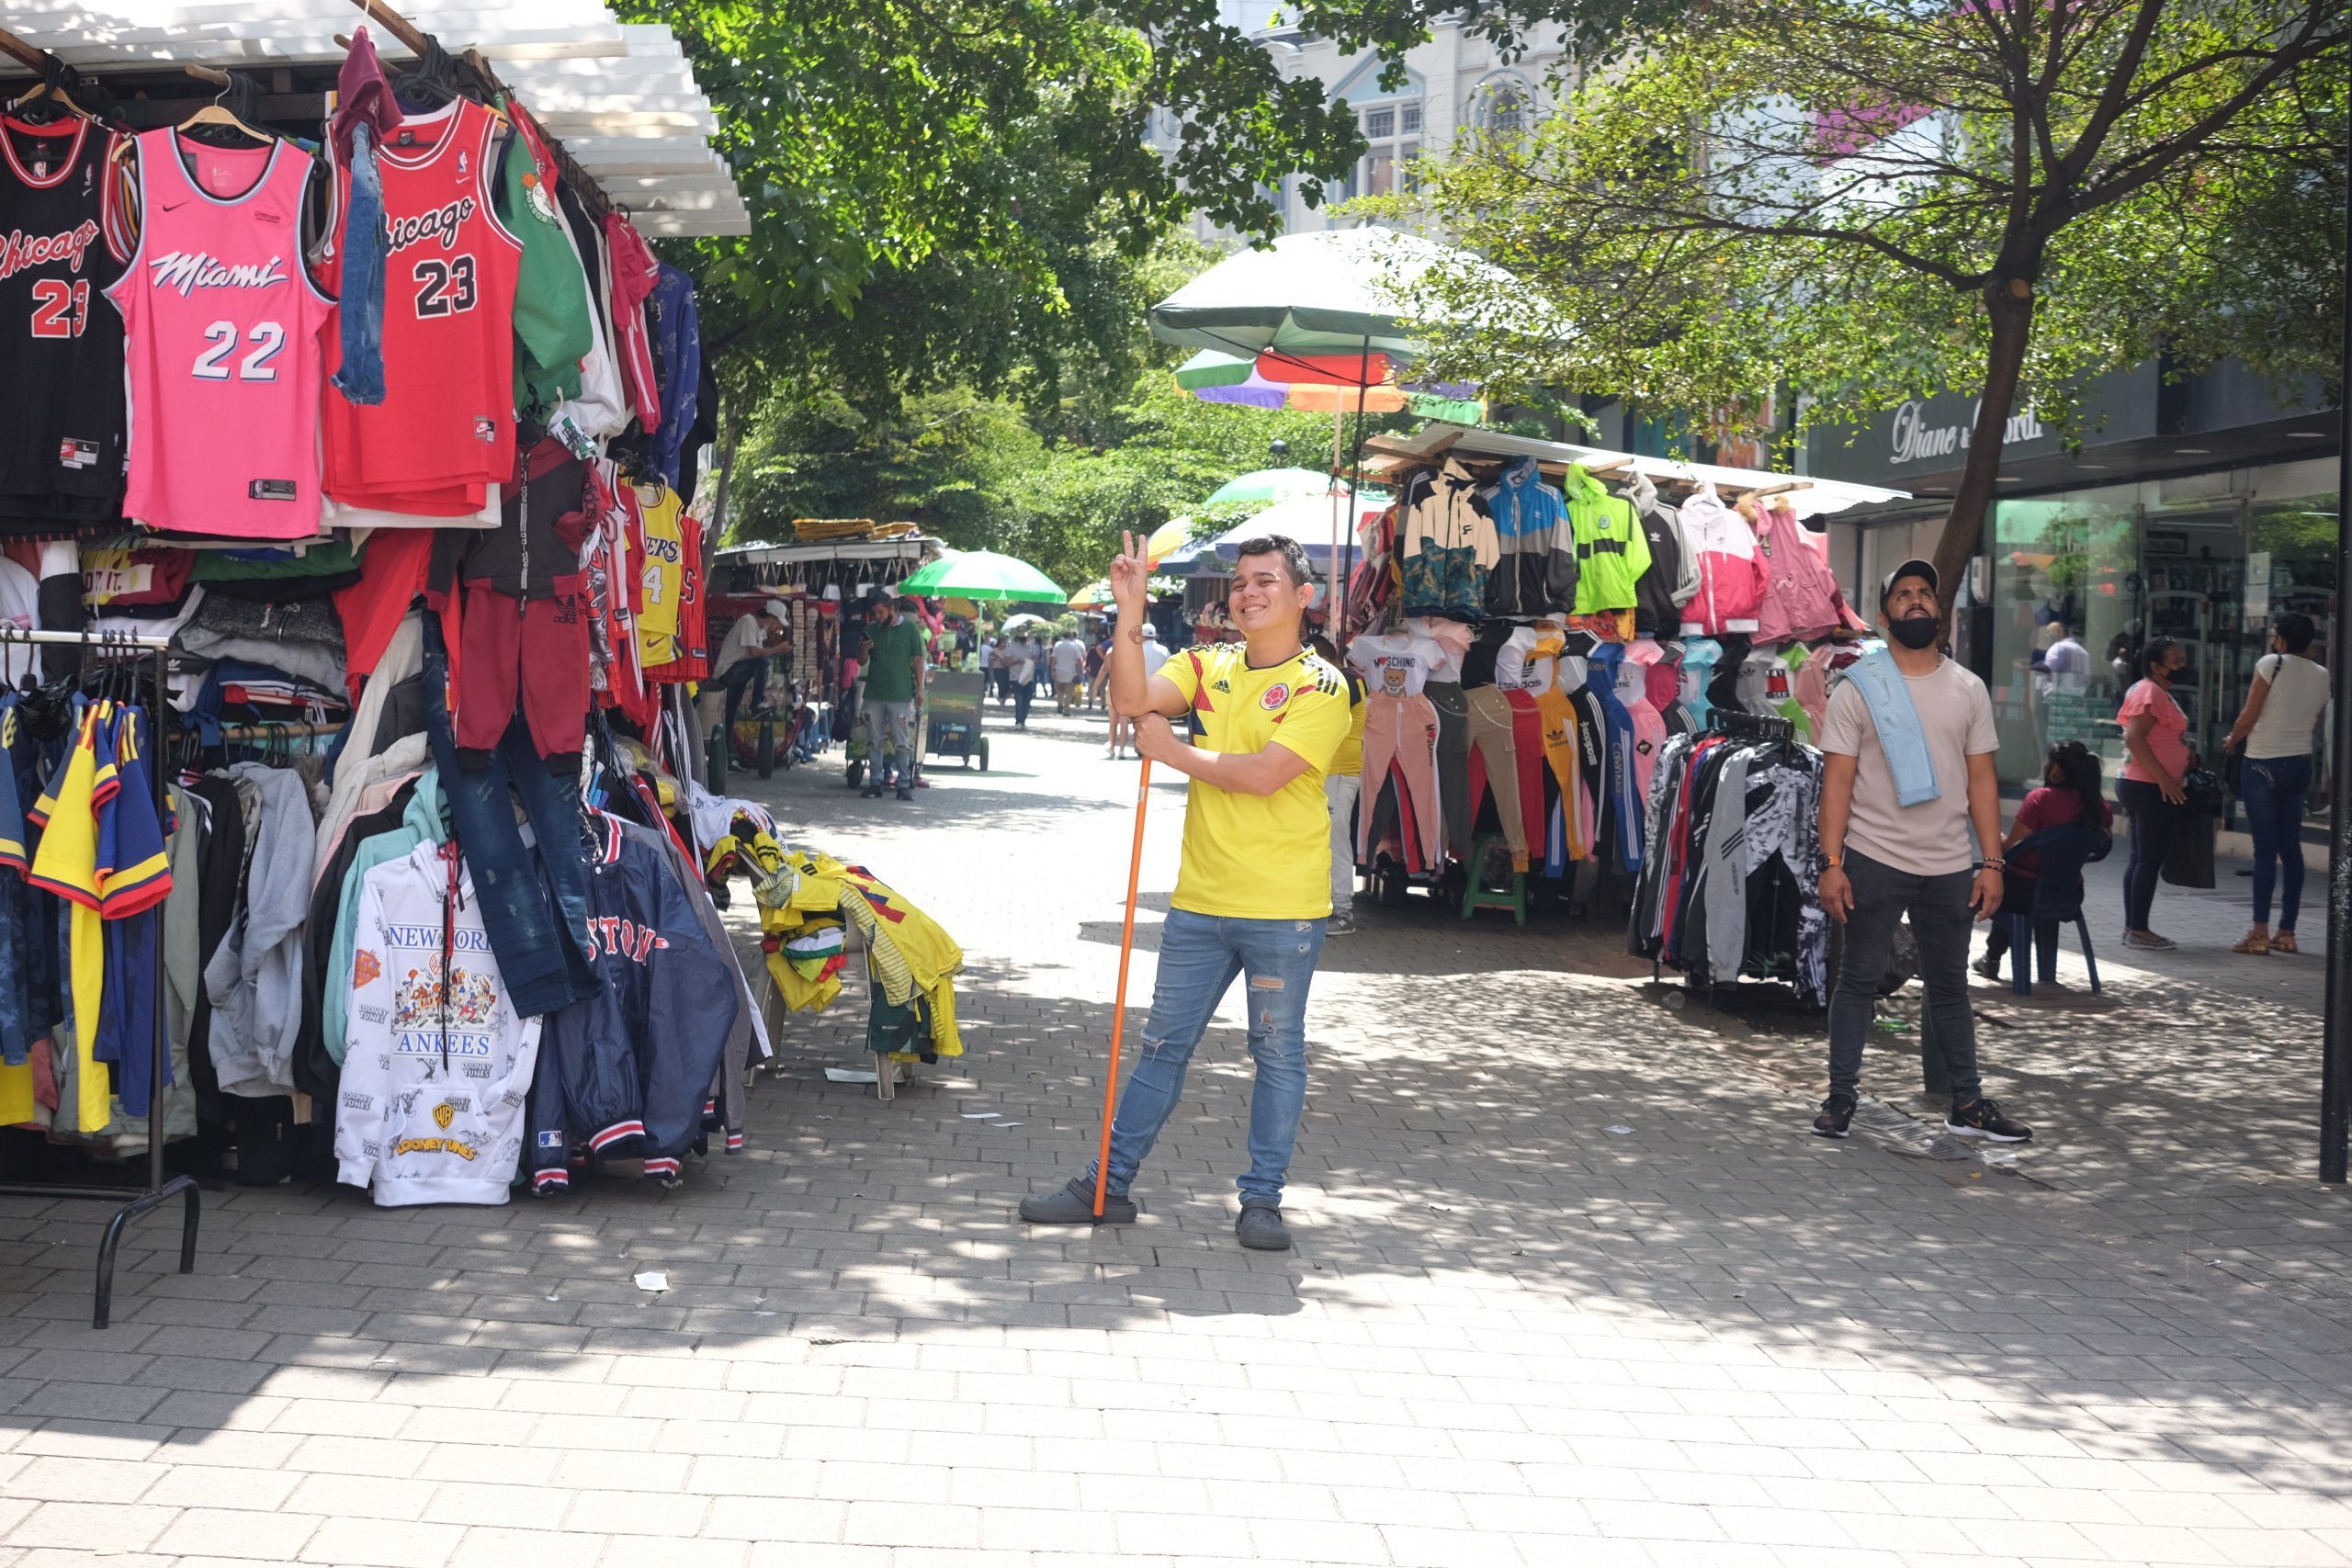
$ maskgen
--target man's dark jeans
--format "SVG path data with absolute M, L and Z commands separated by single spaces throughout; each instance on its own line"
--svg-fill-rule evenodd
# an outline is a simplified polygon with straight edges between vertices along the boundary
M 1947 1062 L 1954 1105 L 1973 1102 L 1981 1093 L 1973 1017 L 1968 1002 L 1966 968 L 1973 919 L 1968 902 L 1974 874 L 1968 870 L 1930 876 L 1905 872 L 1849 849 L 1845 867 L 1853 893 L 1853 907 L 1846 918 L 1843 956 L 1828 1010 L 1830 1095 L 1854 1097 L 1897 921 L 1908 912 L 1918 949 L 1920 975 L 1936 1038 Z
M 764 703 L 769 660 L 763 658 L 747 655 L 714 680 L 725 693 L 724 721 L 730 757 L 732 753 L 734 726 L 747 691 L 752 693 L 755 703 Z
M 585 945 L 588 920 L 582 808 L 577 782 L 577 758 L 541 760 L 520 713 L 512 717 L 499 748 L 480 769 L 460 769 L 447 702 L 447 656 L 435 617 L 426 617 L 424 668 L 428 738 L 451 823 L 471 877 L 484 927 L 514 1010 L 526 1017 L 548 1013 L 596 994 L 597 983 Z M 514 818 L 514 795 L 519 795 L 538 847 L 536 852 L 524 842 Z

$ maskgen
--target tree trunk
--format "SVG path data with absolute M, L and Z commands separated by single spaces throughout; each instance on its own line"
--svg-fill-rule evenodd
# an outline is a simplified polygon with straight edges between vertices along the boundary
M 1996 478 L 2031 331 L 2034 304 L 2031 283 L 2021 276 L 1989 286 L 1984 295 L 1992 329 L 1982 393 L 1962 473 L 1933 560 L 1942 587 L 1939 598 L 1948 625 L 1962 577 L 1982 536 L 1986 515 L 1996 493 Z
M 720 446 L 716 490 L 710 514 L 711 523 L 710 544 L 714 549 L 725 538 L 729 521 L 728 508 L 732 469 L 741 434 L 742 398 L 726 399 L 723 434 Z

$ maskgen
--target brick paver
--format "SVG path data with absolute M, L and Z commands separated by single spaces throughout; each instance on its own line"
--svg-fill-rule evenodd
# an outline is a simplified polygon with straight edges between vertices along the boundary
M 1136 774 L 1044 708 L 1030 736 L 997 733 L 992 773 L 942 772 L 913 805 L 856 801 L 831 763 L 749 784 L 800 839 L 863 861 L 943 919 L 972 959 L 958 997 L 970 1049 L 882 1102 L 821 1070 L 862 1062 L 863 1000 L 784 1025 L 785 1057 L 753 1089 L 751 1148 L 699 1165 L 673 1193 L 618 1181 L 503 1210 L 375 1211 L 356 1191 L 279 1189 L 208 1194 L 198 1273 L 169 1274 L 170 1227 L 142 1224 L 125 1256 L 113 1330 L 86 1328 L 91 1208 L 0 1200 L 0 1564 L 244 1562 L 1077 1568 L 1081 1564 L 1915 1564 L 1975 1562 L 2352 1563 L 2345 1213 L 2311 1178 L 2320 959 L 2233 959 L 2242 880 L 2163 908 L 2190 951 L 2125 964 L 2101 905 L 2103 998 L 1978 993 L 1990 1082 L 2044 1137 L 2010 1159 L 1949 1148 L 1925 1122 L 1905 1029 L 1875 1035 L 1861 1136 L 1833 1145 L 1802 1132 L 1820 1072 L 1819 1024 L 1762 997 L 1672 1009 L 1607 919 L 1462 920 L 1418 897 L 1329 946 L 1310 1023 L 1315 1078 L 1290 1197 L 1298 1253 L 1243 1254 L 1229 1234 L 1250 1073 L 1235 1016 L 1222 1015 L 1140 1188 L 1145 1219 L 1124 1232 L 1026 1234 L 1011 1206 L 1084 1163 L 1095 1132 Z M 1175 787 L 1154 793 L 1133 987 L 1139 1024 L 1182 816 Z

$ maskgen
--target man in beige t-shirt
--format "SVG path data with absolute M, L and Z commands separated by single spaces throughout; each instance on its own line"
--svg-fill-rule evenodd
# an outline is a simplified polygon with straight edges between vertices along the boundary
M 1939 651 L 1938 575 L 1927 560 L 1910 560 L 1898 567 L 1883 584 L 1879 622 L 1888 639 L 1885 665 L 1855 671 L 1831 694 L 1819 742 L 1826 755 L 1819 833 L 1826 863 L 1818 888 L 1824 911 L 1847 926 L 1844 951 L 1828 1012 L 1830 1091 L 1813 1127 L 1821 1136 L 1846 1137 L 1854 1110 L 1864 1049 L 1896 921 L 1908 914 L 1917 942 L 1927 1010 L 1950 1071 L 1953 1099 L 1946 1130 L 1962 1136 L 2018 1143 L 2031 1135 L 1982 1095 L 1966 969 L 1973 919 L 1990 918 L 2003 898 L 2001 829 L 1994 759 L 1998 736 L 1983 681 Z

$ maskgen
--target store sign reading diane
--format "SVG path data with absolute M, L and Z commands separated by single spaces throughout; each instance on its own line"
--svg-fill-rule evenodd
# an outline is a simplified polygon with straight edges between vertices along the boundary
M 1940 424 L 1930 423 L 1928 404 L 1921 400 L 1909 400 L 1899 406 L 1893 418 L 1889 463 L 1896 466 L 1957 456 L 1968 447 L 1982 400 L 1971 404 L 1967 422 Z M 2013 413 L 2007 422 L 2004 437 L 2005 446 L 2043 437 L 2045 432 L 2032 410 L 2029 409 Z

